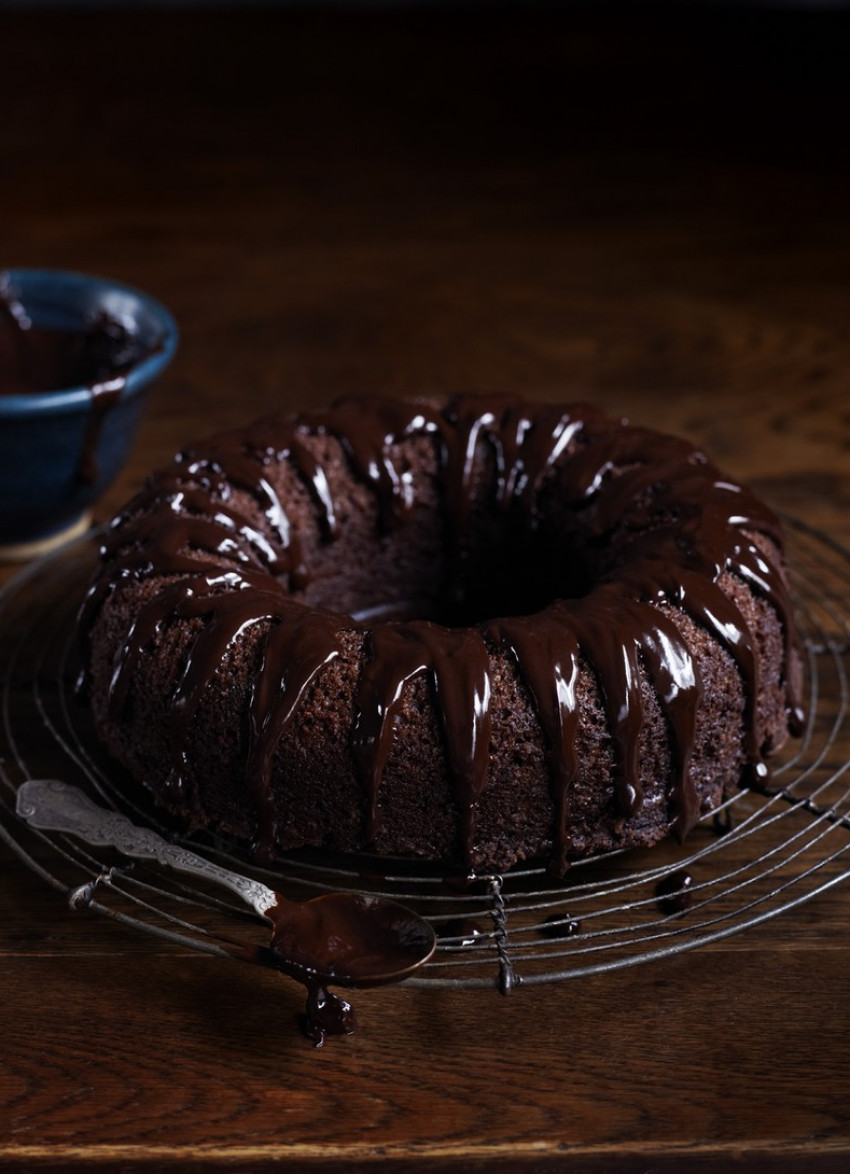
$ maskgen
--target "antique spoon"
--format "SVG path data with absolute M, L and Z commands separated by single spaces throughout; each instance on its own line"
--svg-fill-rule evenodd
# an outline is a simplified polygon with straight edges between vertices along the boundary
M 305 901 L 291 900 L 255 880 L 223 868 L 189 850 L 168 842 L 151 829 L 139 828 L 121 814 L 96 805 L 81 789 L 57 780 L 27 780 L 17 791 L 17 814 L 35 828 L 72 834 L 90 844 L 115 847 L 128 857 L 153 860 L 162 865 L 218 883 L 234 892 L 273 925 L 270 947 L 234 949 L 236 956 L 265 961 L 307 986 L 307 1032 L 319 1045 L 327 1034 L 353 1031 L 351 1006 L 326 990 L 328 983 L 348 987 L 372 986 L 401 980 L 426 963 L 436 948 L 436 934 L 428 921 L 392 899 L 353 893 L 329 892 Z

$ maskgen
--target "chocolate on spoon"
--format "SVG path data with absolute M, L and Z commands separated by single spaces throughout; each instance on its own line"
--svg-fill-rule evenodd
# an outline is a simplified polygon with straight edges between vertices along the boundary
M 399 981 L 427 962 L 435 950 L 436 936 L 431 924 L 408 908 L 390 899 L 353 893 L 326 893 L 306 901 L 291 900 L 253 879 L 225 869 L 180 846 L 168 842 L 152 830 L 137 827 L 119 813 L 99 807 L 80 789 L 56 780 L 28 780 L 20 786 L 17 795 L 17 814 L 35 828 L 72 834 L 91 844 L 113 846 L 128 857 L 155 860 L 160 864 L 219 883 L 239 895 L 273 926 L 270 946 L 233 949 L 236 956 L 264 961 L 301 982 L 307 989 L 306 1032 L 320 1046 L 326 1034 L 349 1033 L 355 1028 L 351 1005 L 326 989 L 331 984 L 347 987 L 366 987 Z

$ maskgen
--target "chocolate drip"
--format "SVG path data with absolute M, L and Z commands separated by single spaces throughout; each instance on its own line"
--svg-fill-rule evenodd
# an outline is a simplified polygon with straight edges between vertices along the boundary
M 277 819 L 270 785 L 274 752 L 298 713 L 299 704 L 322 668 L 342 653 L 338 629 L 331 616 L 314 612 L 307 623 L 307 610 L 296 603 L 274 616 L 274 622 L 262 644 L 262 660 L 253 681 L 250 705 L 250 729 L 251 741 L 247 764 L 247 779 L 259 816 L 257 848 L 261 855 L 270 855 L 277 839 Z
M 672 738 L 673 764 L 669 797 L 672 827 L 683 837 L 699 817 L 699 802 L 688 770 L 698 704 L 702 691 L 695 662 L 674 623 L 659 609 L 633 599 L 617 585 L 608 584 L 588 599 L 557 602 L 540 615 L 490 624 L 489 631 L 512 652 L 532 695 L 547 740 L 549 769 L 555 810 L 555 869 L 561 873 L 567 864 L 569 794 L 578 766 L 575 743 L 578 715 L 577 685 L 581 659 L 594 668 L 613 738 L 615 793 L 622 818 L 635 816 L 643 801 L 638 759 L 644 708 L 641 693 L 642 666 L 646 667 L 658 698 L 662 699 Z
M 426 674 L 432 686 L 443 723 L 448 771 L 454 783 L 461 820 L 464 855 L 468 860 L 474 843 L 476 806 L 487 779 L 490 738 L 490 692 L 489 659 L 482 635 L 476 630 L 451 630 L 427 622 L 395 623 L 378 624 L 371 632 L 371 648 L 357 693 L 358 713 L 353 746 L 367 793 L 366 841 L 374 845 L 379 825 L 379 788 L 393 744 L 393 721 L 402 704 L 404 687 L 416 676 Z
M 485 936 L 486 931 L 480 922 L 468 917 L 459 917 L 450 919 L 435 926 L 437 937 L 443 944 L 447 943 L 462 948 L 468 948 Z
M 91 402 L 90 411 L 77 470 L 77 477 L 81 484 L 95 484 L 100 473 L 96 455 L 98 444 L 105 420 L 110 412 L 119 403 L 126 384 L 126 375 L 118 375 L 90 385 L 89 392 Z
M 354 398 L 293 422 L 269 420 L 184 454 L 132 502 L 107 539 L 103 557 L 113 570 L 94 588 L 86 609 L 90 624 L 107 592 L 129 578 L 163 577 L 163 587 L 140 611 L 116 658 L 110 713 L 119 721 L 136 664 L 162 623 L 174 616 L 201 620 L 170 706 L 175 773 L 170 784 L 179 790 L 187 735 L 204 691 L 228 650 L 248 628 L 261 632 L 250 698 L 247 779 L 256 805 L 259 846 L 270 851 L 278 836 L 270 788 L 275 750 L 290 729 L 308 688 L 340 654 L 348 631 L 365 634 L 366 659 L 354 694 L 356 721 L 351 750 L 364 789 L 364 843 L 381 843 L 381 784 L 393 749 L 394 723 L 413 679 L 426 679 L 441 721 L 446 761 L 461 818 L 461 854 L 467 865 L 474 856 L 477 805 L 488 780 L 490 735 L 490 651 L 507 649 L 531 697 L 545 743 L 553 810 L 553 869 L 563 873 L 571 845 L 570 797 L 578 771 L 576 744 L 579 672 L 591 673 L 609 722 L 614 756 L 615 799 L 621 820 L 633 818 L 643 802 L 639 765 L 646 681 L 656 697 L 670 735 L 669 821 L 683 837 L 699 817 L 699 802 L 690 767 L 702 681 L 676 612 L 703 628 L 731 655 L 745 685 L 745 752 L 750 779 L 763 780 L 766 772 L 756 727 L 759 654 L 743 616 L 720 584 L 728 572 L 773 605 L 785 631 L 787 674 L 794 638 L 782 571 L 764 556 L 753 536 L 760 533 L 780 542 L 777 519 L 749 493 L 722 478 L 704 456 L 682 441 L 611 422 L 588 406 L 528 405 L 512 396 L 458 396 L 442 406 Z M 266 470 L 288 460 L 314 503 L 321 532 L 329 542 L 338 534 L 339 513 L 315 439 L 336 438 L 355 476 L 372 489 L 382 532 L 401 526 L 416 508 L 418 487 L 404 457 L 403 442 L 413 437 L 429 438 L 438 458 L 451 575 L 473 522 L 473 501 L 485 500 L 535 534 L 545 522 L 538 499 L 549 475 L 557 477 L 557 495 L 576 517 L 582 557 L 593 560 L 595 583 L 577 598 L 559 598 L 533 615 L 489 618 L 462 630 L 420 620 L 361 623 L 349 616 L 306 609 L 296 597 L 311 581 L 298 538 Z M 236 507 L 236 488 L 256 500 L 265 523 Z M 789 711 L 800 708 L 787 683 Z M 483 468 L 495 470 L 485 486 Z
M 308 996 L 302 1023 L 304 1034 L 318 1047 L 323 1047 L 327 1035 L 352 1034 L 356 1026 L 354 1010 L 350 1003 L 335 993 L 328 990 L 327 985 L 320 982 L 306 983 Z
M 414 506 L 415 488 L 410 474 L 401 463 L 396 464 L 391 453 L 392 446 L 414 435 L 434 433 L 444 427 L 436 410 L 399 401 L 376 400 L 369 397 L 348 397 L 335 405 L 323 416 L 305 417 L 307 426 L 334 436 L 342 446 L 355 473 L 374 490 L 379 506 L 379 516 L 382 529 L 388 530 L 403 522 Z
M 570 938 L 579 935 L 582 931 L 581 923 L 577 920 L 572 918 L 567 913 L 556 913 L 547 917 L 539 929 L 540 936 L 550 940 L 558 940 Z
M 239 590 L 216 594 L 208 581 L 201 581 L 200 589 L 188 591 L 171 609 L 171 614 L 178 619 L 198 618 L 205 621 L 199 629 L 186 659 L 183 673 L 170 700 L 172 758 L 174 765 L 166 786 L 175 794 L 182 792 L 184 780 L 183 773 L 189 728 L 212 675 L 220 666 L 237 637 L 255 625 L 272 623 L 279 607 L 279 601 L 274 593 L 257 590 Z
M 681 915 L 689 909 L 693 901 L 693 877 L 686 870 L 679 870 L 666 876 L 659 881 L 656 887 L 656 898 L 659 910 L 665 916 Z
M 748 773 L 752 782 L 764 776 L 766 770 L 757 731 L 755 702 L 760 684 L 759 663 L 751 634 L 744 618 L 737 607 L 713 580 L 691 569 L 656 559 L 639 563 L 623 574 L 621 581 L 628 587 L 637 588 L 659 603 L 668 601 L 678 607 L 698 625 L 707 630 L 732 658 L 742 679 L 745 706 L 743 732 Z
M 324 537 L 334 539 L 337 531 L 335 508 L 324 469 L 308 448 L 298 426 L 272 417 L 259 421 L 241 433 L 217 435 L 204 446 L 204 453 L 199 455 L 189 451 L 182 454 L 181 463 L 186 467 L 183 476 L 193 477 L 203 470 L 208 477 L 211 490 L 219 496 L 228 496 L 231 486 L 239 488 L 256 497 L 280 548 L 288 554 L 274 572 L 289 575 L 291 590 L 301 590 L 308 584 L 309 577 L 301 559 L 297 536 L 292 530 L 285 509 L 269 479 L 262 470 L 287 460 L 293 465 L 320 512 L 320 521 Z
M 540 617 L 516 617 L 496 621 L 488 625 L 488 633 L 492 639 L 509 650 L 532 696 L 546 741 L 546 758 L 554 810 L 553 837 L 554 846 L 553 869 L 559 876 L 566 870 L 569 841 L 569 795 L 578 767 L 575 737 L 578 725 L 578 685 L 580 654 L 578 641 L 572 629 L 553 613 L 542 622 Z

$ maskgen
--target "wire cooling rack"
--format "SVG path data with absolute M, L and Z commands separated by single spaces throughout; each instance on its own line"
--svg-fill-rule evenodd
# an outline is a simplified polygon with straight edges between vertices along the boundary
M 36 874 L 66 894 L 73 910 L 87 909 L 183 946 L 230 958 L 233 939 L 263 940 L 255 915 L 226 896 L 154 866 L 134 864 L 104 848 L 92 849 L 65 835 L 34 831 L 14 814 L 18 785 L 29 777 L 60 778 L 83 787 L 95 799 L 229 867 L 245 872 L 294 897 L 341 889 L 392 895 L 425 915 L 436 927 L 439 945 L 433 960 L 405 985 L 421 987 L 495 987 L 504 994 L 522 985 L 559 981 L 659 959 L 736 934 L 822 894 L 850 877 L 850 554 L 822 534 L 791 518 L 786 520 L 793 591 L 805 650 L 808 717 L 804 732 L 775 763 L 769 795 L 743 790 L 693 832 L 684 849 L 671 841 L 646 852 L 616 854 L 572 867 L 563 880 L 553 880 L 541 866 L 453 882 L 421 865 L 344 859 L 296 852 L 260 869 L 242 859 L 236 846 L 204 834 L 182 835 L 100 750 L 74 686 L 77 673 L 76 612 L 96 557 L 96 536 L 89 536 L 31 566 L 0 593 L 0 835 Z

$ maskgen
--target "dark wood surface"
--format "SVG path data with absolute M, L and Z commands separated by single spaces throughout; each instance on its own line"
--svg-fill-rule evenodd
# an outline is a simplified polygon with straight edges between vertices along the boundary
M 146 288 L 171 306 L 182 329 L 181 353 L 155 392 L 131 463 L 98 509 L 104 518 L 186 439 L 276 408 L 322 403 L 352 388 L 400 394 L 485 385 L 562 398 L 587 397 L 632 419 L 690 436 L 770 499 L 850 546 L 850 233 L 847 143 L 847 18 L 782 12 L 553 11 L 348 13 L 287 11 L 96 14 L 0 12 L 0 262 L 99 271 Z M 846 885 L 728 942 L 627 971 L 513 993 L 384 990 L 359 996 L 360 1032 L 315 1050 L 295 1030 L 300 992 L 272 976 L 145 938 L 94 917 L 69 914 L 62 898 L 4 850 L 0 889 L 0 1169 L 297 1170 L 846 1171 L 850 1163 L 850 892 Z

